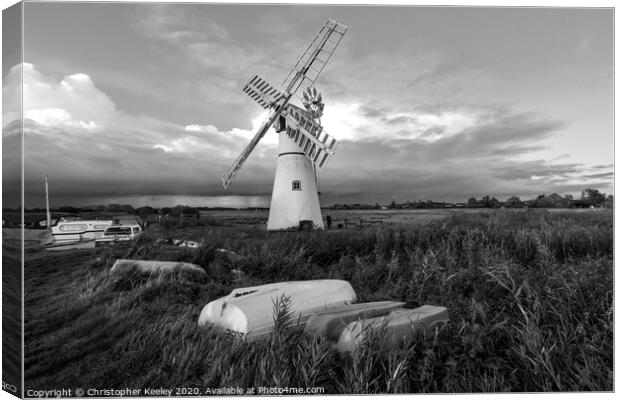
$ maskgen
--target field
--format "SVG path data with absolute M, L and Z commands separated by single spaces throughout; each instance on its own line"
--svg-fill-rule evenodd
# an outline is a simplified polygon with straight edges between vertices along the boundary
M 266 212 L 214 212 L 201 216 L 208 226 L 183 228 L 154 226 L 131 247 L 47 253 L 34 248 L 26 249 L 25 288 L 25 389 L 53 389 L 61 387 L 120 388 L 324 387 L 324 393 L 432 393 L 584 391 L 613 391 L 613 224 L 611 211 L 479 210 L 442 210 L 418 212 L 331 212 L 334 220 L 380 219 L 384 222 L 327 231 L 266 233 L 260 225 L 266 218 Z M 431 304 L 449 307 L 450 323 L 394 350 L 383 347 L 380 330 L 354 354 L 341 355 L 323 340 L 305 336 L 299 329 L 280 330 L 268 340 L 254 343 L 231 342 L 215 331 L 197 326 L 198 313 L 208 302 L 229 293 L 233 288 L 272 282 L 325 278 L 348 280 L 358 294 L 358 301 L 399 300 L 415 305 Z M 204 267 L 206 275 L 183 271 L 154 276 L 129 270 L 112 274 L 108 271 L 116 258 L 131 258 L 188 261 Z M 156 242 L 158 238 L 189 239 L 203 242 L 200 249 L 186 249 Z M 242 255 L 234 261 L 215 251 L 222 247 Z

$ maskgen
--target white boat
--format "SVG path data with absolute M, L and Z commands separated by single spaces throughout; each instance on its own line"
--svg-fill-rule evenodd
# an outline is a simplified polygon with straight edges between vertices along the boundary
M 310 316 L 304 328 L 305 332 L 318 336 L 322 336 L 331 341 L 338 341 L 345 327 L 352 322 L 360 320 L 374 318 L 387 315 L 393 310 L 403 306 L 405 302 L 383 301 L 377 302 L 359 303 L 330 308 L 325 310 L 314 313 Z
M 373 318 L 365 319 L 361 319 L 350 323 L 343 327 L 335 345 L 336 349 L 341 352 L 354 352 L 362 341 L 364 340 L 372 329 L 378 330 L 385 329 L 385 335 L 382 339 L 392 345 L 398 345 L 406 340 L 415 338 L 420 332 L 431 329 L 439 324 L 445 324 L 448 320 L 448 315 L 447 308 L 438 306 L 424 305 L 420 307 L 412 309 L 402 307 L 393 309 L 387 314 Z
M 94 247 L 94 240 L 102 236 L 106 228 L 112 225 L 113 221 L 109 220 L 85 220 L 61 218 L 52 226 L 52 221 L 49 203 L 49 193 L 48 178 L 46 174 L 45 179 L 46 205 L 46 220 L 44 226 L 47 228 L 40 242 L 41 247 L 47 250 L 66 250 L 80 248 L 90 248 Z
M 79 242 L 90 241 L 102 237 L 105 230 L 112 225 L 112 221 L 104 220 L 77 220 L 69 221 L 61 219 L 56 225 L 51 227 L 51 233 L 53 238 L 54 244 L 59 244 L 71 242 Z
M 353 303 L 357 297 L 349 282 L 338 280 L 312 280 L 310 281 L 297 281 L 277 283 L 251 287 L 239 288 L 232 291 L 229 295 L 208 303 L 201 312 L 198 320 L 199 325 L 205 325 L 212 324 L 224 330 L 229 337 L 249 341 L 258 339 L 267 335 L 273 331 L 274 325 L 274 304 L 284 295 L 290 298 L 289 312 L 291 311 L 296 322 L 303 326 L 312 313 L 335 307 Z

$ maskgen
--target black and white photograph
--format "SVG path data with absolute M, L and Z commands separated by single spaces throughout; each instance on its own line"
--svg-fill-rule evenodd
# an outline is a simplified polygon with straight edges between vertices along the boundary
M 285 3 L 22 1 L 2 9 L 2 211 L 3 391 L 21 398 L 431 394 L 614 392 L 614 6 L 542 6 Z

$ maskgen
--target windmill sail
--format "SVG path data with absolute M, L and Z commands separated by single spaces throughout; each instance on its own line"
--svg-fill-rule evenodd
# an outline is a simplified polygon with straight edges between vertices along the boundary
M 268 109 L 277 103 L 281 102 L 286 96 L 257 75 L 256 75 L 245 84 L 242 90 L 249 96 L 265 109 Z
M 302 85 L 313 86 L 347 30 L 346 26 L 330 19 L 326 23 L 315 37 L 296 64 L 283 83 L 284 92 L 279 91 L 257 75 L 244 85 L 243 91 L 254 100 L 263 108 L 272 110 L 269 116 L 243 151 L 222 177 L 223 185 L 226 189 L 245 161 L 273 123 L 281 115 L 287 120 L 287 133 L 303 151 L 313 163 L 322 167 L 333 153 L 336 140 L 323 131 L 321 126 L 303 114 L 303 110 L 297 107 L 287 105 L 291 98 Z
M 323 130 L 321 126 L 306 116 L 304 111 L 292 105 L 288 105 L 286 111 L 282 114 L 287 122 L 287 134 L 301 149 L 312 162 L 322 168 L 325 164 L 334 153 L 334 149 L 336 144 L 336 140 Z
M 301 86 L 306 87 L 313 86 L 338 45 L 342 39 L 348 28 L 344 25 L 333 20 L 329 19 L 312 41 L 283 82 L 282 87 L 289 93 L 296 93 Z
M 222 181 L 224 188 L 227 188 L 231 181 L 236 175 L 239 170 L 250 154 L 262 138 L 284 109 L 284 107 L 290 99 L 291 95 L 289 94 L 288 96 L 284 97 L 283 102 L 274 109 L 263 123 L 255 135 L 230 168 L 225 173 L 222 177 Z

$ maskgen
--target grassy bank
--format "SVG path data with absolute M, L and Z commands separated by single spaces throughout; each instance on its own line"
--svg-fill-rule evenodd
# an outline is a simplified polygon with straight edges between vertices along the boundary
M 613 390 L 613 239 L 612 214 L 606 211 L 586 213 L 500 210 L 487 213 L 454 215 L 422 225 L 349 231 L 267 233 L 257 228 L 204 227 L 150 232 L 129 249 L 98 249 L 61 253 L 27 252 L 26 272 L 26 387 L 33 389 L 65 387 L 102 388 L 263 386 L 324 387 L 326 393 L 544 391 Z M 230 343 L 217 333 L 197 326 L 198 313 L 206 303 L 230 292 L 235 287 L 280 281 L 324 278 L 345 279 L 353 285 L 360 301 L 401 300 L 415 305 L 430 304 L 447 306 L 452 319 L 442 330 L 430 333 L 396 350 L 384 349 L 378 337 L 365 343 L 361 351 L 352 356 L 339 354 L 326 343 L 293 330 L 280 333 L 267 341 L 255 343 Z M 131 258 L 190 261 L 206 269 L 207 275 L 179 271 L 166 275 L 151 276 L 136 271 L 108 272 L 115 258 Z M 167 236 L 205 241 L 200 249 L 192 250 L 154 243 L 157 238 Z M 233 262 L 214 251 L 221 246 L 246 257 Z M 244 271 L 241 278 L 229 271 L 234 268 Z

